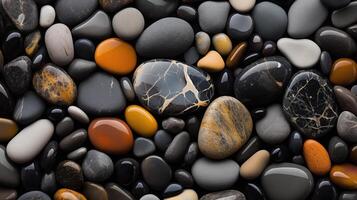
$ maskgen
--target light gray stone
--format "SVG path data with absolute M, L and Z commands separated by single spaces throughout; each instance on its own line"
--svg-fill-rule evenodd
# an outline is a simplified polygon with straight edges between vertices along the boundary
M 230 4 L 228 2 L 224 1 L 219 2 L 215 1 L 206 1 L 202 3 L 201 3 L 198 8 L 199 24 L 202 30 L 206 32 L 211 34 L 215 34 L 221 32 L 222 32 L 225 27 L 230 8 Z
M 145 21 L 144 17 L 140 11 L 138 9 L 130 7 L 131 8 L 126 8 L 120 11 L 115 15 L 114 16 L 112 22 L 113 29 L 117 36 L 125 40 L 132 40 L 136 38 L 141 34 L 144 29 L 145 25 Z
M 97 39 L 102 39 L 110 36 L 112 32 L 112 30 L 111 21 L 109 17 L 105 12 L 101 11 L 98 11 L 95 13 L 89 18 L 85 21 L 73 28 L 72 31 L 73 36 L 78 37 L 90 38 Z
M 340 137 L 344 140 L 348 142 L 356 143 L 357 141 L 357 117 L 352 113 L 348 111 L 344 111 L 339 115 L 337 123 L 337 132 Z
M 54 22 L 56 17 L 56 13 L 54 8 L 50 5 L 46 5 L 42 7 L 41 6 L 40 14 L 40 18 L 39 23 L 41 27 L 46 28 L 50 27 Z

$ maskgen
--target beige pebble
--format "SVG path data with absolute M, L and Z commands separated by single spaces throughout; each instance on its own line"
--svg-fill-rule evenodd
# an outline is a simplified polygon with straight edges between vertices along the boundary
M 181 193 L 179 195 L 172 197 L 164 199 L 166 200 L 198 200 L 198 196 L 196 192 L 194 190 L 190 189 L 187 189 L 185 190 Z
M 200 68 L 209 72 L 218 72 L 224 69 L 225 65 L 225 63 L 221 55 L 216 51 L 212 50 L 213 51 L 209 51 L 204 57 L 199 60 L 197 66 Z
M 240 176 L 244 178 L 249 180 L 254 179 L 260 176 L 260 175 L 263 171 L 269 162 L 270 156 L 269 152 L 265 150 L 260 150 L 251 156 L 248 160 L 243 163 L 240 169 Z
M 231 5 L 236 11 L 246 13 L 244 12 L 249 12 L 254 6 L 256 2 L 256 0 L 229 0 L 229 1 Z
M 213 36 L 212 41 L 213 45 L 217 52 L 219 52 L 222 56 L 226 56 L 227 55 L 231 52 L 233 47 L 232 48 L 232 43 L 229 37 L 224 33 L 220 33 Z

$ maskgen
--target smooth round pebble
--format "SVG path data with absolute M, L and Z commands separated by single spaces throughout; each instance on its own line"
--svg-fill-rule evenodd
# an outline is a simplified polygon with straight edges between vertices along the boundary
M 90 181 L 97 182 L 102 182 L 106 180 L 113 174 L 114 170 L 114 166 L 112 161 L 110 157 L 104 153 L 101 152 L 96 150 L 90 150 L 86 155 L 82 163 L 82 167 L 83 173 L 86 179 Z
M 120 11 L 116 14 L 114 16 L 112 22 L 113 29 L 117 36 L 125 40 L 131 40 L 137 38 L 142 32 L 144 30 L 145 22 L 144 16 L 142 14 L 138 9 L 130 7 L 131 8 L 126 8 Z

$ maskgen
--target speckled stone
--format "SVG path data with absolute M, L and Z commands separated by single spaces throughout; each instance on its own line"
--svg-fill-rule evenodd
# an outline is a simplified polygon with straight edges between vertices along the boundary
M 60 187 L 76 190 L 80 190 L 82 187 L 84 179 L 82 170 L 80 166 L 76 163 L 72 161 L 64 160 L 58 164 L 55 174 L 56 174 L 56 180 Z
M 17 95 L 21 95 L 26 92 L 31 84 L 31 80 L 32 72 L 31 67 L 32 63 L 30 59 L 26 56 L 21 56 L 11 61 L 5 65 L 3 67 L 1 70 L 6 83 L 9 89 L 13 94 Z

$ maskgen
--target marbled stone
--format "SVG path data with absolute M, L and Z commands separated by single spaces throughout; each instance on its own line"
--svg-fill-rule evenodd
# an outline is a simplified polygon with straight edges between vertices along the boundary
M 0 184 L 4 186 L 11 187 L 18 187 L 20 184 L 20 175 L 17 169 L 8 157 L 7 158 L 5 147 L 1 145 L 0 146 Z
M 38 10 L 37 6 L 33 0 L 2 0 L 2 6 L 4 10 L 13 23 L 16 27 L 18 29 L 21 31 L 29 32 L 35 29 L 38 25 Z
M 227 27 L 227 33 L 232 39 L 233 40 L 243 41 L 247 39 L 252 34 L 254 27 L 254 23 L 252 17 L 249 15 L 244 15 L 237 13 L 232 15 L 228 18 Z
M 206 107 L 209 103 L 212 97 L 213 97 L 214 89 L 210 76 L 202 71 L 180 62 L 172 60 L 151 60 L 140 65 L 136 70 L 133 77 L 133 83 L 135 92 L 140 102 L 152 111 L 158 114 L 171 115 L 177 115 L 192 112 L 202 107 Z
M 172 172 L 170 167 L 161 157 L 155 156 L 149 156 L 142 161 L 141 166 L 141 171 L 144 179 L 152 189 L 157 190 L 163 190 L 168 185 L 170 181 L 172 176 Z
M 202 30 L 210 34 L 214 34 L 217 33 L 222 32 L 225 27 L 230 8 L 230 7 L 229 3 L 225 1 L 221 2 L 217 1 L 206 1 L 202 3 L 201 3 L 198 8 L 199 24 Z M 216 13 L 213 16 L 212 13 Z
M 168 16 L 177 8 L 178 4 L 178 0 L 158 0 L 154 1 L 150 0 L 143 0 L 139 1 L 135 1 L 136 7 L 142 12 L 145 17 L 153 20 L 157 20 Z
M 114 165 L 111 158 L 106 154 L 96 150 L 90 150 L 86 155 L 82 163 L 82 168 L 84 176 L 87 180 L 95 182 L 103 182 L 109 178 L 113 174 L 114 170 Z
M 74 26 L 88 18 L 96 9 L 98 5 L 98 1 L 96 0 L 78 0 L 74 1 L 70 0 L 58 0 L 55 7 L 56 10 L 57 18 L 60 22 L 65 24 L 69 26 Z
M 14 120 L 18 123 L 24 125 L 30 124 L 36 120 L 41 117 L 45 110 L 45 104 L 39 96 L 35 93 L 31 91 L 27 91 L 23 96 L 19 98 L 15 106 L 13 116 Z
M 295 74 L 290 83 L 285 93 L 283 100 L 283 110 L 289 120 L 293 126 L 306 136 L 315 138 L 323 136 L 335 126 L 338 116 L 338 108 L 335 102 L 332 89 L 327 81 L 315 72 L 311 71 L 302 71 Z
M 31 80 L 32 72 L 31 67 L 32 63 L 30 59 L 26 56 L 21 56 L 3 66 L 2 70 L 1 70 L 6 83 L 10 91 L 11 92 L 16 95 L 21 95 L 26 92 L 31 84 Z
M 337 132 L 340 137 L 345 140 L 345 141 L 354 143 L 357 142 L 357 119 L 356 115 L 348 111 L 344 111 L 339 115 L 337 123 Z
M 109 17 L 105 12 L 101 11 L 98 11 L 95 13 L 90 17 L 86 20 L 79 24 L 77 26 L 72 29 L 72 35 L 75 37 L 82 37 L 86 38 L 99 39 L 106 38 L 110 36 L 112 32 L 112 28 L 111 21 Z
M 138 9 L 130 7 L 122 10 L 117 13 L 113 18 L 112 23 L 113 29 L 115 33 L 118 37 L 123 39 L 126 40 L 132 40 L 136 38 L 141 34 L 144 29 L 145 25 L 145 20 L 143 15 Z M 154 13 L 153 9 L 151 12 Z M 130 21 L 128 20 L 126 19 L 130 19 Z
M 219 192 L 209 193 L 201 197 L 200 200 L 215 200 L 222 199 L 239 200 L 246 200 L 246 198 L 244 194 L 239 191 L 235 190 L 224 190 Z
M 338 28 L 345 28 L 348 26 L 355 24 L 357 21 L 357 17 L 356 13 L 357 9 L 357 2 L 351 2 L 346 6 L 340 9 L 334 11 L 331 16 L 331 21 L 334 26 Z
M 39 25 L 44 28 L 47 28 L 51 26 L 55 21 L 56 13 L 54 8 L 50 5 L 46 5 L 41 7 L 39 19 Z
M 55 174 L 56 176 L 56 180 L 60 187 L 76 190 L 80 190 L 82 187 L 84 179 L 82 170 L 80 164 L 79 166 L 76 162 L 65 160 L 58 164 Z

